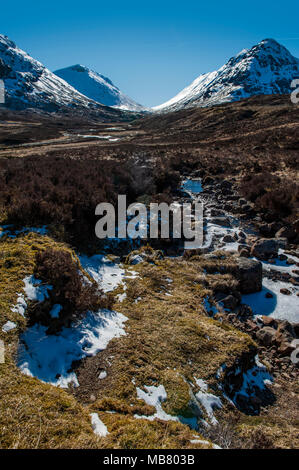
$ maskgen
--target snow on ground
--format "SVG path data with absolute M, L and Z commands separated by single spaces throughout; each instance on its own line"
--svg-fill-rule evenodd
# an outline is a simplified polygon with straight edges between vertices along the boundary
M 119 303 L 120 301 L 120 303 L 123 302 L 125 300 L 127 296 L 126 292 L 124 292 L 122 293 L 117 295 L 116 297 Z M 124 287 L 126 287 L 125 285 Z
M 248 399 L 255 395 L 255 389 L 265 390 L 266 385 L 273 382 L 273 378 L 269 373 L 264 365 L 259 361 L 258 356 L 256 356 L 255 359 L 256 364 L 252 368 L 247 370 L 246 373 L 243 373 L 243 380 L 242 387 L 237 391 L 232 399 L 232 401 L 236 404 L 238 396 L 244 396 Z
M 11 321 L 8 321 L 3 325 L 2 330 L 2 331 L 6 333 L 12 330 L 17 327 L 16 323 L 15 323 Z
M 212 449 L 220 449 L 222 448 L 215 444 L 212 444 L 211 442 L 204 440 L 201 439 L 200 436 L 194 435 L 194 439 L 190 440 L 190 443 L 193 444 L 197 444 L 206 445 L 208 446 L 212 445 Z
M 102 140 L 107 140 L 111 142 L 117 141 L 122 139 L 119 137 L 117 138 L 110 135 L 85 135 L 77 134 L 77 137 L 85 138 L 90 139 L 90 138 Z
M 80 256 L 80 261 L 82 266 L 98 284 L 101 289 L 105 292 L 108 292 L 113 290 L 121 284 L 123 285 L 123 292 L 116 296 L 118 301 L 121 302 L 126 299 L 126 292 L 127 287 L 125 281 L 129 279 L 133 279 L 137 277 L 138 273 L 132 270 L 127 271 L 117 263 L 102 255 L 95 255 L 91 257 Z
M 278 281 L 274 281 L 264 277 L 263 280 L 263 287 L 261 291 L 256 293 L 244 295 L 242 297 L 242 302 L 248 305 L 252 308 L 254 315 L 267 315 L 271 317 L 295 323 L 299 321 L 298 298 L 296 294 L 299 292 L 299 288 L 289 283 Z M 285 295 L 280 293 L 280 289 L 285 288 L 293 293 L 290 295 Z M 266 295 L 268 293 L 272 294 L 273 298 L 267 298 Z
M 24 286 L 24 291 L 27 299 L 41 302 L 48 298 L 48 290 L 51 290 L 53 287 L 49 285 L 43 285 L 41 280 L 36 279 L 33 275 L 25 277 L 23 280 Z M 17 298 L 17 302 L 11 309 L 12 312 L 21 314 L 24 318 L 27 307 L 27 303 L 25 297 L 23 293 L 19 293 Z
M 204 384 L 204 387 L 199 391 L 194 395 L 201 404 L 205 410 L 210 419 L 210 420 L 213 425 L 217 424 L 218 422 L 214 415 L 214 409 L 217 408 L 219 409 L 222 408 L 222 403 L 220 398 L 219 397 L 207 392 L 206 384 Z M 197 384 L 199 386 L 200 386 L 198 382 Z
M 24 318 L 27 307 L 27 304 L 24 297 L 24 294 L 20 293 L 22 294 L 16 294 L 18 295 L 17 299 L 17 303 L 11 309 L 12 312 L 17 313 L 23 316 Z
M 108 258 L 102 255 L 94 255 L 90 257 L 83 255 L 79 259 L 84 270 L 88 272 L 91 276 L 99 285 L 104 292 L 108 292 L 114 289 L 123 281 L 125 274 L 125 270 L 118 264 L 114 262 Z
M 93 356 L 105 349 L 112 338 L 119 337 L 125 334 L 124 328 L 124 324 L 127 319 L 123 314 L 117 312 L 106 310 L 100 310 L 96 313 L 89 313 L 78 323 L 69 328 L 63 328 L 57 335 L 47 335 L 47 327 L 36 324 L 26 330 L 21 337 L 21 344 L 18 356 L 18 365 L 23 373 L 27 375 L 36 377 L 44 382 L 65 388 L 71 383 L 75 386 L 80 386 L 75 373 L 71 371 L 72 362 L 88 356 Z
M 108 435 L 109 434 L 108 430 L 106 426 L 103 422 L 99 417 L 97 413 L 92 413 L 90 414 L 91 418 L 91 422 L 93 430 L 95 434 L 101 437 L 104 437 Z
M 222 242 L 222 238 L 226 235 L 231 235 L 232 237 L 239 231 L 240 231 L 239 227 L 230 227 L 229 225 L 225 226 L 219 225 L 211 222 L 209 217 L 207 217 L 207 222 L 205 230 L 205 240 L 204 247 L 208 247 L 213 245 L 216 241 L 218 244 L 224 244 L 221 247 L 222 250 L 234 251 L 238 251 L 239 242 L 235 241 L 236 242 Z M 218 216 L 221 217 L 223 216 Z
M 36 279 L 32 274 L 31 276 L 29 276 L 25 277 L 23 281 L 25 285 L 24 290 L 26 295 L 29 300 L 33 300 L 35 301 L 42 302 L 47 298 L 49 297 L 48 290 L 52 290 L 54 286 L 47 285 L 43 285 L 41 280 Z
M 295 263 L 299 263 L 299 258 L 293 255 L 288 255 L 283 249 L 279 249 L 278 254 L 281 255 L 285 255 L 287 256 L 289 261 L 293 261 L 293 264 L 289 264 L 286 262 L 287 260 L 283 260 L 283 261 L 278 258 L 273 259 L 274 263 L 274 264 L 267 261 L 262 261 L 263 269 L 267 271 L 273 270 L 278 271 L 292 275 L 292 271 L 298 269 L 298 268 Z
M 199 388 L 203 391 L 207 391 L 208 389 L 208 385 L 204 380 L 196 378 L 195 376 L 194 378 L 196 383 Z
M 162 407 L 162 403 L 167 400 L 167 393 L 163 385 L 156 386 L 144 386 L 145 391 L 136 386 L 137 397 L 142 400 L 147 404 L 154 407 L 157 412 L 150 416 L 140 415 L 135 414 L 134 417 L 140 419 L 146 419 L 152 421 L 157 418 L 166 421 L 175 421 L 187 424 L 190 428 L 194 429 L 198 429 L 197 417 L 190 418 L 186 418 L 182 416 L 177 416 L 171 415 L 165 412 Z

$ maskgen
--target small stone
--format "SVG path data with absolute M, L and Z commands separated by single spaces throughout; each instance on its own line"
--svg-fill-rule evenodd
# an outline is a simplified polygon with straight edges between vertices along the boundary
M 235 238 L 234 240 L 233 236 L 229 235 L 225 235 L 222 240 L 223 240 L 223 242 L 227 243 L 231 243 L 235 242 Z
M 246 234 L 244 232 L 240 231 L 239 233 L 238 231 L 238 237 L 244 239 L 246 239 Z
M 270 326 L 274 328 L 277 328 L 277 322 L 274 318 L 266 316 L 262 316 L 261 319 L 265 327 L 266 326 Z
M 281 288 L 283 289 L 280 289 L 280 293 L 284 295 L 291 295 L 291 291 L 285 288 Z

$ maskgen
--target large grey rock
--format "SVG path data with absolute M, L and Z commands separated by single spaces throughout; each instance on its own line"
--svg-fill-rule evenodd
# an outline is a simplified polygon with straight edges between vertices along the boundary
M 257 339 L 262 345 L 266 346 L 270 346 L 274 344 L 275 342 L 276 331 L 274 328 L 270 327 L 263 327 L 263 328 L 259 330 L 256 334 Z
M 280 246 L 279 240 L 275 239 L 258 239 L 254 244 L 251 249 L 251 255 L 263 260 L 268 258 L 271 257 L 277 257 L 278 255 L 278 250 Z
M 250 259 L 243 257 L 237 258 L 237 271 L 236 276 L 239 281 L 240 286 L 240 290 L 242 294 L 248 294 L 257 292 L 262 289 L 262 265 L 260 261 Z

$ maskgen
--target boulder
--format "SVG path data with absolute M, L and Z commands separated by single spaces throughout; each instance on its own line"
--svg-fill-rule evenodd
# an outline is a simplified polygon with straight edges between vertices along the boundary
M 278 352 L 281 356 L 285 357 L 286 356 L 290 356 L 292 353 L 296 348 L 295 346 L 290 343 L 286 342 L 281 342 L 281 343 L 278 348 Z
M 206 176 L 203 180 L 203 182 L 205 185 L 209 184 L 213 184 L 215 181 L 215 179 L 210 176 Z
M 279 237 L 281 238 L 278 238 L 276 239 L 278 243 L 279 247 L 280 248 L 285 249 L 288 243 L 288 242 L 287 238 Z
M 293 325 L 286 320 L 280 321 L 277 329 L 277 334 L 282 334 L 291 342 L 295 337 L 296 339 L 296 333 Z
M 248 245 L 245 243 L 239 243 L 238 247 L 238 251 L 241 252 L 242 249 L 248 249 L 250 252 L 250 248 L 249 245 Z
M 221 188 L 224 188 L 231 189 L 233 185 L 231 181 L 225 180 L 223 180 L 220 184 Z
M 299 338 L 299 323 L 295 323 L 292 325 L 294 330 L 295 336 L 297 338 Z
M 273 328 L 269 326 L 266 326 L 257 331 L 256 336 L 257 340 L 263 345 L 267 347 L 272 346 L 275 342 L 276 330 Z
M 223 216 L 225 214 L 223 210 L 216 208 L 211 208 L 210 212 L 211 216 L 212 217 L 219 216 Z
M 251 307 L 246 304 L 241 304 L 239 308 L 238 316 L 242 319 L 248 319 L 248 318 L 253 316 L 253 312 L 251 308 Z
M 272 327 L 276 329 L 278 325 L 276 320 L 274 318 L 266 316 L 263 315 L 261 318 L 262 321 L 265 327 L 266 326 Z
M 270 223 L 260 223 L 259 226 L 260 233 L 265 236 L 271 237 L 272 236 L 281 228 L 281 224 L 277 222 L 274 222 Z
M 237 306 L 239 303 L 239 299 L 236 297 L 232 295 L 228 295 L 228 296 L 221 300 L 221 302 L 223 306 L 225 309 L 234 310 Z
M 258 292 L 262 289 L 262 265 L 260 261 L 244 258 L 246 257 L 238 257 L 237 260 L 237 271 L 236 276 L 239 281 L 240 286 L 240 290 L 242 294 L 248 294 Z
M 240 206 L 247 204 L 248 201 L 246 199 L 242 198 L 240 198 L 239 201 L 239 205 L 242 205 Z
M 222 226 L 231 226 L 230 221 L 228 217 L 212 217 L 210 221 L 211 223 Z
M 242 248 L 239 253 L 240 257 L 247 258 L 251 257 L 250 256 L 250 250 L 247 248 Z
M 235 238 L 232 236 L 228 234 L 224 236 L 222 240 L 223 240 L 223 242 L 227 243 L 231 243 L 235 242 Z
M 258 239 L 254 244 L 251 249 L 251 255 L 256 257 L 256 258 L 264 260 L 269 258 L 270 257 L 277 257 L 278 255 L 278 250 L 280 246 L 278 240 L 276 239 Z
M 276 231 L 275 238 L 286 238 L 290 241 L 294 239 L 296 237 L 296 233 L 294 229 L 291 227 L 284 226 L 279 230 L 277 232 Z
M 291 291 L 285 288 L 281 288 L 280 291 L 281 294 L 286 295 L 291 295 Z

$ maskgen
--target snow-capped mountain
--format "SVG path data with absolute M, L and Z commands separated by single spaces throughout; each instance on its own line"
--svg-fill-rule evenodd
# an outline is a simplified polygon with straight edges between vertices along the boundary
M 299 78 L 299 59 L 292 56 L 288 50 L 273 39 L 266 39 L 254 46 L 249 50 L 242 50 L 240 53 L 233 57 L 223 66 L 219 70 L 201 75 L 172 99 L 158 106 L 151 108 L 155 111 L 167 112 L 195 106 L 210 106 L 228 102 L 235 101 L 255 95 L 266 94 L 287 94 L 294 90 L 290 86 L 293 79 Z
M 104 116 L 111 114 L 115 114 L 115 111 L 105 107 L 83 95 L 63 80 L 49 70 L 39 62 L 17 47 L 14 42 L 4 35 L 0 35 L 0 79 L 4 80 L 5 96 L 5 106 L 9 108 L 18 110 L 29 108 L 34 108 L 49 112 L 56 111 L 69 110 L 98 113 Z
M 132 111 L 141 111 L 145 109 L 143 106 L 135 102 L 135 101 L 124 94 L 114 85 L 110 79 L 82 65 L 77 64 L 72 66 L 55 71 L 54 73 L 68 83 L 73 87 L 91 99 L 104 105 Z

